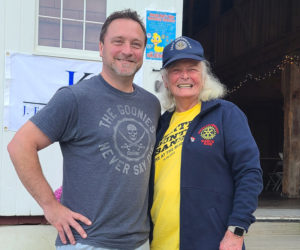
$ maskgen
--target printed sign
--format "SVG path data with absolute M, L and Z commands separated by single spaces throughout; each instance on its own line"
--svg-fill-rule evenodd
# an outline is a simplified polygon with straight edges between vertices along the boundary
M 4 115 L 4 126 L 5 130 L 17 131 L 28 119 L 44 107 L 56 91 L 61 87 L 75 84 L 84 79 L 87 79 L 100 73 L 102 68 L 102 62 L 67 59 L 43 56 L 39 56 L 17 53 L 7 53 L 6 57 L 5 68 Z M 138 85 L 142 86 L 142 72 L 140 69 L 135 76 L 134 81 Z
M 157 11 L 147 11 L 146 16 L 147 43 L 146 48 L 146 59 L 155 60 L 162 60 L 162 54 L 164 47 L 175 39 L 176 35 L 176 13 L 163 12 Z

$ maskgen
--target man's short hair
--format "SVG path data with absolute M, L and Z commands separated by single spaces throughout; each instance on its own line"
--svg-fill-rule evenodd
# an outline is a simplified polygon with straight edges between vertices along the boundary
M 117 19 L 130 19 L 138 23 L 142 29 L 145 37 L 145 46 L 147 42 L 146 30 L 145 26 L 141 18 L 136 11 L 134 11 L 130 9 L 125 9 L 125 10 L 113 12 L 110 16 L 108 16 L 102 27 L 100 34 L 100 42 L 104 43 L 104 39 L 108 28 L 112 21 L 116 20 Z

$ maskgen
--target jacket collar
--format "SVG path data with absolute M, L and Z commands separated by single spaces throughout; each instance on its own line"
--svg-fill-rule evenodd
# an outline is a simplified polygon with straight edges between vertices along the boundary
M 202 102 L 201 106 L 201 110 L 199 116 L 202 117 L 206 114 L 210 112 L 212 110 L 216 108 L 221 105 L 221 103 L 220 99 L 214 99 L 214 100 Z M 167 111 L 162 115 L 161 120 L 163 123 L 164 124 L 169 124 L 169 123 L 174 112 L 174 111 L 171 112 Z

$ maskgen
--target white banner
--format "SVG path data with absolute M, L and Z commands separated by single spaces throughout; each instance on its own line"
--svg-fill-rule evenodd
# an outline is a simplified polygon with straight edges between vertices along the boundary
M 5 72 L 4 107 L 4 126 L 5 130 L 17 131 L 29 118 L 44 107 L 56 91 L 58 89 L 63 86 L 75 84 L 84 79 L 87 79 L 95 75 L 99 74 L 102 68 L 102 63 L 90 61 L 67 59 L 43 56 L 38 56 L 16 53 L 6 53 Z M 142 87 L 142 74 L 141 70 L 135 76 L 134 82 Z

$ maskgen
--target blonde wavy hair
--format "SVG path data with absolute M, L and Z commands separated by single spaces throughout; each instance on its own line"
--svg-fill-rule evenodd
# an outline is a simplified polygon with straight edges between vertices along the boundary
M 227 91 L 226 88 L 220 81 L 217 77 L 212 74 L 209 62 L 204 60 L 199 62 L 202 72 L 202 77 L 203 87 L 199 95 L 199 102 L 202 101 L 207 101 L 219 98 L 221 98 L 225 96 Z M 162 104 L 163 108 L 169 111 L 173 111 L 175 109 L 176 105 L 174 97 L 168 88 L 164 87 L 163 89 L 164 89 L 162 93 Z M 168 78 L 168 68 L 163 68 L 165 69 L 161 69 L 161 74 L 164 82 L 167 83 L 166 82 Z

